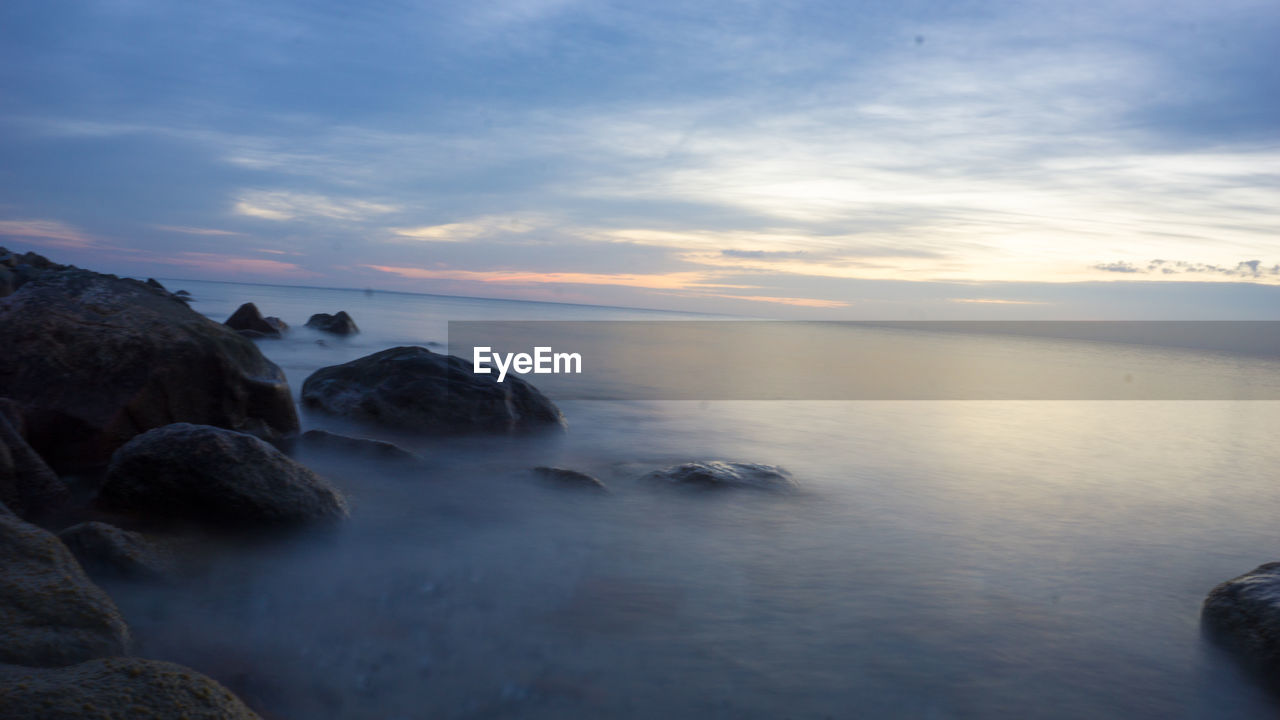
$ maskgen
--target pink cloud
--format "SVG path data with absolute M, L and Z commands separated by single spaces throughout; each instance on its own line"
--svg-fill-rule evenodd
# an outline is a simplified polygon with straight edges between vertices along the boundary
M 44 245 L 63 248 L 85 248 L 95 245 L 97 240 L 62 222 L 51 220 L 2 220 L 0 224 L 0 237 L 15 237 L 41 240 Z

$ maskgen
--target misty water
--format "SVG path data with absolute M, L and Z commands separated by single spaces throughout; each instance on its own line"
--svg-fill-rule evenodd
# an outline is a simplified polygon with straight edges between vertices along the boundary
M 1278 450 L 1280 403 L 1268 401 L 828 401 L 618 402 L 561 400 L 570 428 L 562 437 L 414 439 L 302 412 L 302 425 L 392 440 L 426 456 L 426 467 L 408 470 L 333 457 L 300 456 L 349 496 L 352 518 L 338 531 L 281 538 L 220 539 L 184 546 L 185 577 L 169 585 L 110 584 L 134 631 L 139 655 L 185 663 L 226 683 L 268 718 L 825 718 L 829 717 L 1274 718 L 1278 706 L 1199 632 L 1199 604 L 1212 585 L 1280 557 Z M 418 344 L 442 351 L 449 320 L 665 319 L 681 315 L 605 308 L 351 291 L 166 281 L 195 294 L 194 308 L 220 321 L 246 300 L 294 326 L 286 338 L 258 344 L 287 374 L 295 395 L 311 371 L 397 345 Z M 789 469 L 800 492 L 673 492 L 638 480 L 645 472 L 674 463 L 712 459 L 767 463 Z M 602 496 L 542 485 L 528 472 L 535 465 L 565 466 L 599 476 L 613 491 Z M 336 339 L 301 327 L 310 313 L 350 311 L 362 334 Z M 1160 360 L 1232 371 L 1233 363 L 1186 352 Z M 1148 352 L 1140 348 L 1081 344 L 1084 353 Z

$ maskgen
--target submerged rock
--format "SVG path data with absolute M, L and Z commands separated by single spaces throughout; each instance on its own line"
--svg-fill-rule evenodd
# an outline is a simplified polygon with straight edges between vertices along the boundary
M 308 320 L 305 326 L 311 328 L 338 335 L 346 335 L 358 333 L 358 328 L 351 317 L 344 311 L 331 315 L 326 313 L 313 314 Z
M 32 518 L 44 516 L 66 504 L 70 499 L 70 491 L 34 450 L 27 443 L 24 437 L 24 426 L 20 407 L 9 399 L 0 398 L 0 500 L 19 516 L 26 518 Z
M 645 480 L 671 485 L 712 489 L 727 488 L 741 488 L 777 491 L 788 491 L 796 489 L 796 485 L 786 470 L 775 466 L 747 463 L 712 461 L 680 464 L 652 472 L 644 476 Z
M 396 347 L 340 365 L 321 368 L 305 380 L 302 390 L 302 401 L 307 407 L 351 419 L 398 429 L 433 434 L 447 434 L 476 432 L 513 433 L 564 428 L 563 418 L 557 407 L 533 386 L 519 378 L 509 376 L 500 384 L 493 375 L 475 375 L 468 361 L 458 357 L 438 354 L 421 347 Z
M 29 444 L 58 472 L 102 467 L 117 448 L 141 431 L 175 422 L 196 422 L 248 432 L 273 440 L 298 430 L 297 414 L 283 371 L 265 358 L 251 341 L 193 311 L 167 293 L 138 281 L 74 269 L 46 271 L 0 302 L 0 324 L 5 330 L 6 351 L 0 355 L 0 396 L 8 396 L 23 406 Z
M 1203 604 L 1201 617 L 1203 626 L 1218 639 L 1242 653 L 1248 661 L 1270 671 L 1280 670 L 1280 561 L 1265 564 L 1245 574 L 1222 583 L 1211 590 Z
M 0 513 L 0 663 L 46 667 L 69 665 L 94 658 L 125 654 L 128 643 L 128 629 L 117 607 L 103 591 L 91 582 L 68 549 L 52 534 L 4 513 Z M 8 708 L 0 697 L 0 713 Z
M 554 467 L 540 466 L 533 468 L 534 474 L 542 480 L 550 484 L 564 487 L 607 492 L 608 488 L 602 481 L 588 474 L 569 469 Z
M 287 327 L 279 318 L 264 318 L 254 303 L 243 303 L 225 322 L 225 325 L 249 337 L 268 337 L 279 338 Z
M 120 448 L 114 455 L 97 500 L 105 509 L 166 521 L 193 520 L 218 525 L 238 527 L 265 527 L 332 522 L 347 517 L 347 504 L 340 493 L 320 477 L 270 445 L 250 435 L 208 426 L 179 423 L 147 431 Z
M 55 669 L 7 668 L 0 672 L 0 720 L 34 719 L 49 720 L 77 720 L 81 718 L 101 718 L 113 720 L 164 720 L 181 718 L 185 720 L 259 720 L 258 716 L 223 686 L 210 678 L 185 667 L 171 663 L 137 658 L 111 657 Z
M 422 456 L 404 449 L 392 443 L 378 440 L 353 437 L 320 430 L 309 430 L 292 440 L 293 448 L 312 452 L 336 454 L 407 465 L 425 465 L 426 461 Z
M 172 563 L 166 555 L 139 533 L 127 531 L 102 522 L 92 521 L 72 526 L 59 533 L 58 537 L 68 548 L 86 571 L 92 575 L 133 579 L 155 580 L 169 576 L 172 571 Z

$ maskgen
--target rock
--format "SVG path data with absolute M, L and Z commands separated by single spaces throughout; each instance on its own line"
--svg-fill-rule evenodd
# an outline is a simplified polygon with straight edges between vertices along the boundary
M 109 657 L 55 669 L 7 668 L 0 672 L 0 720 L 77 720 L 81 718 L 102 718 L 106 720 L 259 720 L 258 716 L 223 686 L 210 678 L 180 665 L 161 661 L 122 657 Z
M 1265 670 L 1275 671 L 1280 668 L 1280 561 L 1262 565 L 1246 574 L 1222 583 L 1211 590 L 1203 604 L 1201 618 L 1203 627 L 1225 644 L 1240 652 L 1246 660 Z
M 539 466 L 534 468 L 533 472 L 541 479 L 549 483 L 565 487 L 608 492 L 607 486 L 597 478 L 581 472 L 569 469 L 554 467 Z
M 87 577 L 68 549 L 52 534 L 9 515 L 0 514 L 0 663 L 47 667 L 68 665 L 99 657 L 125 654 L 129 636 L 125 622 L 111 599 Z M 1 700 L 0 709 L 8 706 Z
M 250 435 L 208 426 L 179 423 L 144 432 L 119 449 L 113 457 L 97 500 L 104 509 L 172 521 L 193 520 L 216 525 L 239 527 L 266 527 L 331 522 L 347 517 L 347 505 L 340 493 L 318 476 L 268 444 Z
M 68 548 L 87 572 L 94 576 L 117 577 L 129 579 L 152 580 L 168 577 L 173 572 L 170 558 L 139 533 L 127 531 L 102 522 L 92 521 L 72 526 L 59 533 L 58 537 Z
M 321 430 L 309 430 L 294 439 L 292 443 L 294 449 L 312 452 L 329 453 L 408 465 L 425 465 L 426 461 L 419 455 L 388 442 L 371 439 L 352 437 Z
M 287 323 L 279 318 L 274 316 L 269 316 L 264 318 L 265 322 L 274 329 L 277 333 L 282 334 L 290 328 Z
M 338 335 L 345 335 L 359 333 L 358 328 L 351 317 L 344 310 L 332 315 L 325 313 L 313 314 L 308 320 L 305 326 Z
M 0 355 L 0 396 L 8 396 L 23 406 L 29 444 L 58 472 L 100 468 L 115 449 L 137 434 L 154 427 L 182 421 L 202 423 L 244 431 L 274 440 L 298 430 L 296 410 L 283 372 L 261 354 L 257 347 L 228 328 L 203 317 L 173 297 L 142 282 L 75 269 L 46 271 L 0 302 L 0 325 L 5 331 L 6 352 Z
M 796 487 L 787 471 L 775 466 L 747 463 L 712 461 L 679 464 L 647 474 L 644 479 L 671 485 L 711 489 L 728 488 L 741 488 L 780 491 L 793 491 Z
M 60 265 L 52 262 L 40 255 L 30 252 L 21 255 L 17 255 L 0 246 L 0 298 L 8 296 L 15 292 L 25 283 L 42 275 L 47 271 L 69 270 L 69 266 Z
M 0 397 L 0 500 L 16 514 L 25 518 L 37 518 L 46 516 L 63 506 L 70 500 L 70 491 L 38 454 L 26 443 L 20 406 L 10 400 Z
M 149 286 L 167 292 L 167 290 L 160 282 L 153 278 L 149 278 L 144 282 Z
M 396 347 L 340 365 L 321 368 L 304 381 L 301 397 L 306 407 L 356 420 L 369 422 L 392 428 L 432 434 L 450 434 L 476 432 L 512 433 L 564 428 L 564 420 L 558 408 L 529 383 L 508 375 L 504 383 L 498 383 L 495 375 L 475 375 L 469 362 L 459 357 L 437 354 L 420 347 Z
M 254 303 L 244 303 L 223 323 L 228 327 L 241 332 L 250 337 L 280 337 L 282 332 L 278 318 L 265 319 Z M 275 319 L 276 325 L 269 321 Z

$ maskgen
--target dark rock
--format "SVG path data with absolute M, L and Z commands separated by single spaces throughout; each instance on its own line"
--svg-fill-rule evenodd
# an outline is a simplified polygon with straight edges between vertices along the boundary
M 275 329 L 277 333 L 282 334 L 288 330 L 289 328 L 288 324 L 284 321 L 277 317 L 272 316 L 264 317 L 265 322 L 274 329 Z
M 1201 618 L 1204 628 L 1225 644 L 1240 652 L 1245 660 L 1262 670 L 1274 672 L 1280 669 L 1280 562 L 1266 563 L 1245 574 L 1222 583 L 1211 590 L 1203 604 Z
M 90 581 L 67 548 L 52 534 L 9 515 L 0 514 L 0 662 L 32 666 L 63 666 L 99 657 L 125 654 L 128 643 L 128 629 L 116 606 L 104 592 Z
M 94 576 L 117 577 L 129 579 L 153 580 L 168 577 L 172 572 L 172 562 L 168 556 L 139 533 L 127 531 L 102 522 L 91 521 L 72 526 L 59 533 L 58 537 L 68 548 L 87 572 Z
M 270 445 L 250 435 L 208 426 L 180 423 L 157 428 L 137 436 L 114 454 L 97 501 L 105 509 L 171 521 L 194 520 L 222 526 L 263 527 L 332 522 L 347 516 L 346 502 L 338 491 L 308 469 L 294 461 Z
M 713 461 L 680 464 L 646 474 L 644 479 L 671 485 L 712 489 L 727 488 L 741 488 L 780 491 L 790 491 L 796 488 L 787 471 L 775 466 L 747 463 Z
M 21 408 L 11 400 L 0 398 L 0 500 L 16 514 L 25 518 L 42 518 L 63 506 L 70 500 L 70 492 L 68 488 L 28 444 L 24 437 L 24 425 L 21 414 Z
M 258 716 L 228 690 L 212 679 L 183 666 L 161 661 L 124 657 L 109 657 L 55 669 L 5 668 L 0 674 L 0 720 L 78 720 L 82 718 L 102 718 L 106 720 L 260 720 Z
M 459 357 L 437 354 L 420 347 L 397 347 L 339 365 L 320 369 L 307 378 L 302 389 L 302 401 L 307 407 L 352 419 L 404 430 L 435 434 L 479 432 L 512 433 L 564 428 L 563 418 L 557 407 L 529 383 L 509 375 L 502 384 L 492 375 L 475 375 L 469 362 Z
M 0 355 L 0 395 L 12 398 L 23 406 L 29 444 L 59 472 L 102 467 L 116 448 L 146 429 L 181 421 L 197 422 L 250 432 L 273 440 L 298 430 L 296 410 L 283 372 L 264 357 L 253 343 L 195 312 L 166 293 L 138 281 L 74 269 L 45 272 L 0 302 L 0 325 L 5 331 L 6 352 Z
M 40 255 L 30 252 L 19 255 L 13 253 L 4 248 L 0 247 L 0 298 L 5 297 L 15 292 L 25 283 L 41 276 L 47 271 L 69 270 L 70 266 L 60 265 L 52 262 Z
M 338 454 L 408 465 L 425 465 L 425 459 L 419 455 L 388 442 L 371 439 L 352 437 L 321 430 L 308 430 L 293 440 L 293 448 L 311 452 Z
M 559 486 L 608 492 L 607 486 L 598 479 L 590 475 L 575 470 L 553 467 L 539 466 L 532 470 L 540 479 Z
M 272 337 L 277 338 L 281 336 L 281 330 L 279 325 L 271 323 L 268 319 L 264 318 L 254 303 L 244 303 L 223 323 L 228 327 L 246 334 L 251 333 L 250 337 Z
M 167 292 L 168 292 L 166 288 L 158 281 L 153 278 L 149 278 L 145 281 L 148 286 Z
M 359 333 L 358 328 L 351 317 L 344 311 L 331 315 L 326 313 L 313 314 L 308 320 L 305 326 L 338 335 L 345 335 Z

